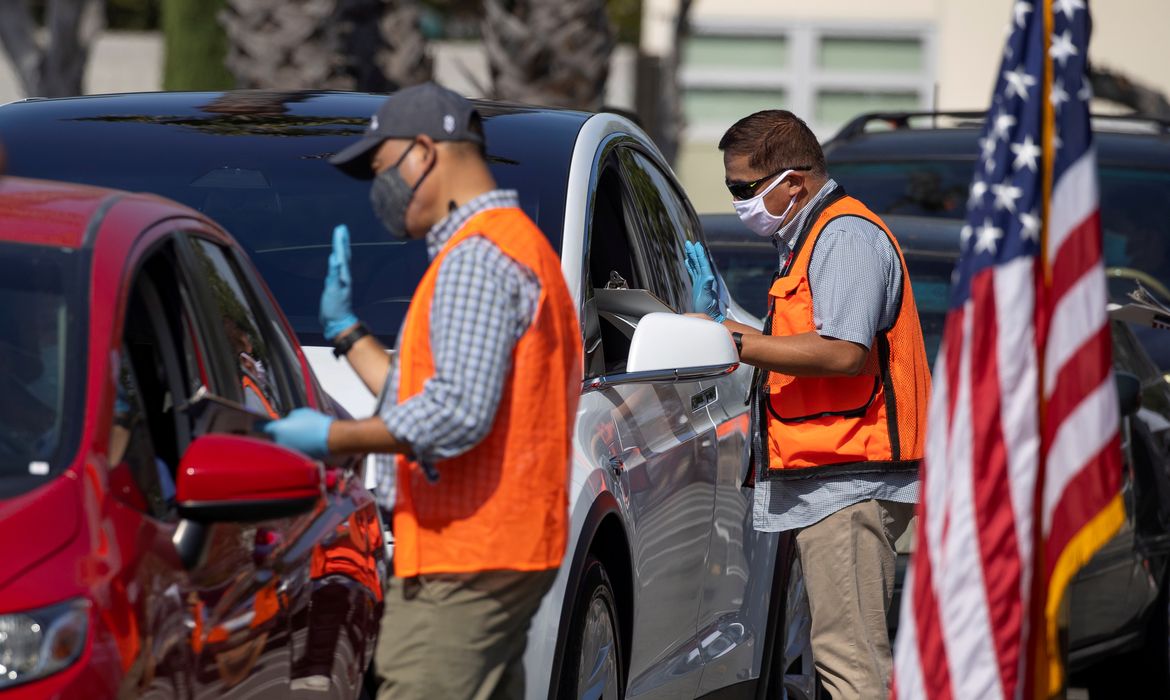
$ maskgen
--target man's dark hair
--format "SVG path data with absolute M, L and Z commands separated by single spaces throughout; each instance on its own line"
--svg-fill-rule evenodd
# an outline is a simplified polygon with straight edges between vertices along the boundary
M 824 177 L 827 173 L 823 151 L 816 137 L 803 120 L 786 110 L 763 110 L 742 118 L 729 128 L 718 144 L 719 149 L 735 156 L 747 155 L 750 167 L 769 173 L 773 173 L 788 168 L 807 166 L 813 175 Z

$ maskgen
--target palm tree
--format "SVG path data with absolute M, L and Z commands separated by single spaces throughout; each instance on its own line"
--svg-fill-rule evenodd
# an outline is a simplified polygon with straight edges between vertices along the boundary
M 596 110 L 602 107 L 610 60 L 615 41 L 614 32 L 607 17 L 605 0 L 486 0 L 483 33 L 493 84 L 493 98 L 552 106 Z
M 27 2 L 20 0 L 1 0 L 0 5 L 0 43 L 11 62 L 26 95 L 45 97 L 75 96 L 83 93 L 83 79 L 90 51 L 105 22 L 104 0 L 48 0 L 45 5 L 45 31 L 43 39 L 38 38 L 38 32 Z
M 351 89 L 384 92 L 431 79 L 432 65 L 425 40 L 419 29 L 419 6 L 417 0 L 227 0 L 219 18 L 227 34 L 229 46 L 226 64 L 235 76 L 238 87 L 273 89 Z

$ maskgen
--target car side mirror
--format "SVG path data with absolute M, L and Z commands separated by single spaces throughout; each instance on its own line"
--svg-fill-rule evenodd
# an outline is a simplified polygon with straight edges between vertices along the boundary
M 224 434 L 209 434 L 196 439 L 188 448 L 180 462 L 176 487 L 177 512 L 182 518 L 200 523 L 223 521 L 254 522 L 294 516 L 310 511 L 323 495 L 323 469 L 321 465 L 300 453 L 258 438 Z
M 1142 389 L 1140 380 L 1134 375 L 1127 372 L 1115 371 L 1115 382 L 1118 394 L 1121 417 L 1128 417 L 1137 413 L 1141 406 L 1141 397 Z
M 738 354 L 729 332 L 725 327 L 713 321 L 663 312 L 656 312 L 643 315 L 633 334 L 627 364 L 627 373 L 664 373 L 678 379 L 695 379 L 728 374 L 739 365 Z

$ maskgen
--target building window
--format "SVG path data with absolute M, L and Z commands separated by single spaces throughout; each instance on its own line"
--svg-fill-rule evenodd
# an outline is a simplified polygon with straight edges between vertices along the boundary
M 684 48 L 681 78 L 687 142 L 714 142 L 737 119 L 758 110 L 772 108 L 789 109 L 805 119 L 820 139 L 826 140 L 851 119 L 863 112 L 929 109 L 932 102 L 934 74 L 933 31 L 929 26 L 789 25 L 756 26 L 698 22 Z

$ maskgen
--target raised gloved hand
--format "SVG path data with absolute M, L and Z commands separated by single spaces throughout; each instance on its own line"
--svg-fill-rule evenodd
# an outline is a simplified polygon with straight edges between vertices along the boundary
M 349 232 L 347 226 L 343 224 L 336 226 L 333 233 L 332 250 L 329 258 L 328 271 L 320 302 L 319 319 L 322 325 L 326 340 L 332 341 L 345 330 L 359 322 L 352 310 L 352 281 L 349 267 L 350 257 Z
M 328 445 L 329 428 L 334 419 L 317 411 L 307 408 L 298 408 L 291 412 L 284 418 L 271 421 L 264 425 L 263 431 L 279 445 L 297 450 L 315 459 L 321 459 L 329 454 Z
M 704 313 L 717 322 L 722 323 L 725 319 L 724 311 L 720 297 L 718 281 L 702 244 L 685 241 L 685 263 L 692 280 L 693 305 L 696 311 Z

